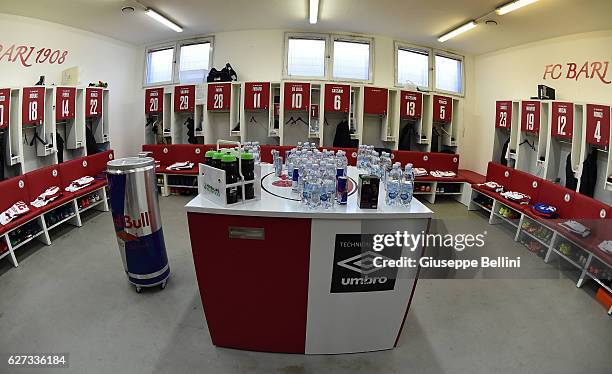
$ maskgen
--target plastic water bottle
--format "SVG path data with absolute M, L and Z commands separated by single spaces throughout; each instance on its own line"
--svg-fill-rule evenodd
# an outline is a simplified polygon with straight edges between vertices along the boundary
M 390 154 L 386 152 L 382 152 L 381 155 L 380 161 L 383 169 L 383 183 L 386 189 L 386 183 L 388 176 L 388 175 L 392 169 L 392 163 L 391 159 Z
M 312 162 L 307 159 L 302 159 L 299 166 L 298 179 L 298 185 L 299 193 L 303 193 L 304 184 L 307 174 L 309 170 L 312 170 Z
M 297 151 L 296 155 L 292 160 L 292 164 L 291 175 L 290 175 L 292 182 L 292 191 L 295 192 L 299 192 L 299 177 L 300 167 L 302 162 L 301 155 L 301 151 Z
M 310 197 L 311 197 L 309 207 L 314 209 L 320 206 L 321 201 L 320 199 L 322 183 L 322 177 L 320 174 L 320 169 L 318 164 L 312 164 L 312 168 L 311 177 L 312 185 Z
M 413 196 L 414 186 L 414 173 L 412 169 L 413 164 L 408 163 L 405 167 L 400 185 L 400 204 L 403 206 L 409 206 L 411 202 Z
M 321 196 L 321 206 L 326 209 L 330 209 L 334 207 L 336 192 L 336 169 L 333 164 L 327 164 L 325 169 L 325 173 L 322 181 Z
M 287 172 L 287 176 L 289 180 L 292 180 L 293 166 L 295 154 L 295 149 L 291 150 L 286 153 L 285 161 L 285 165 Z
M 346 176 L 347 172 L 348 160 L 344 151 L 340 150 L 339 150 L 336 155 L 336 177 Z
M 302 142 L 298 142 L 297 145 L 297 150 L 300 151 L 303 149 Z
M 394 164 L 388 176 L 387 182 L 386 193 L 386 204 L 389 206 L 395 206 L 399 205 L 398 200 L 400 185 L 401 178 L 402 174 L 400 165 Z

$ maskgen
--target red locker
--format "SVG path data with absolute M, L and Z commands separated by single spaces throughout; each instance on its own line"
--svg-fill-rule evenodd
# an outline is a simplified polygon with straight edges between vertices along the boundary
M 368 87 L 364 87 L 364 114 L 385 115 L 387 114 L 388 92 L 387 88 Z
M 45 87 L 23 87 L 22 114 L 22 125 L 42 124 L 44 120 L 45 92 Z
M 586 141 L 591 144 L 607 148 L 609 144 L 610 132 L 610 107 L 603 105 L 587 104 L 586 123 Z
M 452 120 L 452 109 L 453 105 L 452 98 L 444 96 L 434 95 L 433 100 L 433 122 L 444 123 L 450 123 Z
M 174 93 L 174 112 L 195 112 L 195 85 L 185 85 L 183 86 L 175 86 Z
M 145 114 L 159 113 L 163 113 L 163 106 L 164 88 L 152 88 L 145 91 Z
M 324 109 L 328 112 L 339 112 L 348 113 L 350 106 L 350 85 L 334 84 L 325 84 Z
M 403 119 L 420 119 L 422 115 L 422 93 L 418 92 L 406 91 L 401 91 L 400 98 L 400 117 Z
M 297 111 L 298 110 L 305 111 L 309 109 L 310 105 L 310 83 L 305 83 L 287 82 L 284 86 L 284 109 L 287 110 Z
M 102 96 L 103 90 L 100 88 L 86 88 L 86 118 L 100 118 L 102 115 L 103 103 Z
M 574 110 L 573 104 L 568 102 L 552 102 L 551 129 L 551 134 L 553 137 L 557 137 L 565 139 L 571 139 L 573 132 Z
M 11 93 L 10 89 L 0 89 L 0 129 L 6 129 L 9 125 L 10 105 Z
M 231 98 L 231 83 L 210 83 L 208 86 L 207 105 L 208 111 L 225 111 L 229 110 L 230 106 Z
M 505 128 L 509 129 L 511 127 L 512 113 L 512 101 L 496 101 L 496 111 L 495 128 Z
M 540 118 L 541 106 L 539 101 L 523 101 L 521 104 L 521 130 L 527 132 L 536 134 L 539 132 L 540 124 Z
M 76 87 L 58 87 L 56 90 L 56 101 L 55 105 L 56 111 L 56 121 L 62 121 L 75 118 L 76 98 Z
M 245 110 L 266 110 L 269 108 L 270 96 L 270 82 L 246 82 L 245 85 L 245 101 L 244 106 Z

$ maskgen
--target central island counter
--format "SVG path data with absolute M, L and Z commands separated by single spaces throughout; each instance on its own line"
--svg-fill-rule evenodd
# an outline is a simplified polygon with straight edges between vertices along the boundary
M 337 205 L 331 209 L 310 209 L 302 205 L 282 180 L 273 175 L 271 165 L 262 165 L 261 199 L 227 207 L 216 204 L 200 194 L 186 205 L 194 263 L 205 316 L 213 343 L 218 346 L 257 351 L 315 354 L 338 354 L 392 349 L 398 342 L 416 285 L 418 268 L 384 268 L 373 265 L 376 257 L 384 259 L 413 258 L 416 262 L 423 254 L 424 248 L 388 247 L 378 251 L 372 249 L 373 236 L 377 234 L 394 234 L 398 231 L 418 234 L 427 232 L 433 212 L 414 198 L 410 207 L 389 207 L 384 204 L 384 191 L 379 194 L 378 209 L 359 209 L 355 189 L 359 170 L 349 166 L 348 175 L 351 180 L 347 205 Z

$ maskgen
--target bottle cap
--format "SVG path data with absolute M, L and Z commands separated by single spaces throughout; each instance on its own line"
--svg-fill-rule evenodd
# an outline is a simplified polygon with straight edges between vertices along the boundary
M 205 155 L 206 158 L 210 157 L 212 158 L 215 153 L 215 151 L 214 150 L 210 150 L 206 152 Z
M 216 160 L 221 160 L 221 159 L 223 155 L 221 152 L 214 152 L 212 158 Z
M 249 153 L 242 153 L 241 155 L 241 159 L 244 160 L 252 160 L 254 159 L 253 154 Z
M 237 160 L 235 156 L 230 154 L 225 154 L 227 155 L 223 155 L 221 160 L 225 163 L 226 162 L 235 162 Z

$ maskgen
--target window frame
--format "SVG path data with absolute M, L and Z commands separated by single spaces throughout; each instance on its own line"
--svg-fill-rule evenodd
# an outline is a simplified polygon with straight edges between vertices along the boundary
M 284 36 L 283 67 L 283 77 L 285 80 L 326 81 L 329 74 L 330 64 L 329 42 L 331 35 L 322 33 L 298 33 L 286 32 Z M 322 77 L 292 75 L 288 75 L 288 61 L 289 43 L 289 39 L 300 39 L 325 40 L 324 73 Z
M 434 91 L 434 86 L 433 84 L 435 75 L 434 70 L 433 49 L 396 40 L 394 43 L 394 64 L 395 68 L 394 75 L 394 83 L 395 87 L 402 88 L 407 88 L 411 87 L 428 91 Z M 404 84 L 400 84 L 398 80 L 399 76 L 398 55 L 400 50 L 404 50 L 417 52 L 423 52 L 427 54 L 428 60 L 428 85 L 426 86 L 416 85 L 412 86 Z
M 198 37 L 198 38 L 182 40 L 177 42 L 175 52 L 176 54 L 174 66 L 175 65 L 173 80 L 176 84 L 181 84 L 180 79 L 180 52 L 182 47 L 186 46 L 199 44 L 210 43 L 209 54 L 209 61 L 208 72 L 212 67 L 212 63 L 214 44 L 214 37 L 210 36 L 208 37 Z M 206 76 L 203 80 L 204 81 L 199 84 L 206 83 Z
M 328 80 L 336 82 L 346 82 L 368 84 L 372 84 L 373 80 L 374 62 L 374 39 L 371 37 L 356 36 L 352 35 L 332 34 L 330 35 L 329 56 L 329 71 Z M 368 79 L 335 78 L 333 70 L 334 64 L 334 44 L 336 41 L 353 43 L 366 44 L 369 46 Z
M 440 93 L 453 96 L 461 97 L 465 97 L 465 56 L 443 50 L 433 49 L 433 53 L 431 57 L 433 70 L 433 85 L 434 91 Z M 460 74 L 461 80 L 461 85 L 460 92 L 456 92 L 439 89 L 437 88 L 436 75 L 436 69 L 435 56 L 439 56 L 454 59 L 460 61 L 461 65 L 461 70 Z
M 213 67 L 214 49 L 214 44 L 215 40 L 214 35 L 210 35 L 172 41 L 145 46 L 144 50 L 143 75 L 142 87 L 144 88 L 175 85 L 180 84 L 179 78 L 180 60 L 180 50 L 181 46 L 204 43 L 210 43 L 209 60 L 209 70 Z M 148 67 L 148 53 L 156 51 L 163 50 L 166 49 L 173 49 L 173 56 L 171 80 L 162 82 L 148 83 L 147 79 Z
M 152 46 L 145 47 L 144 59 L 143 82 L 143 87 L 151 87 L 167 85 L 173 84 L 174 78 L 174 70 L 176 63 L 176 43 L 172 42 L 168 43 L 163 43 Z M 170 78 L 172 78 L 168 81 L 164 81 L 151 83 L 148 82 L 148 57 L 150 53 L 163 50 L 168 49 L 173 49 L 173 55 L 172 70 Z

